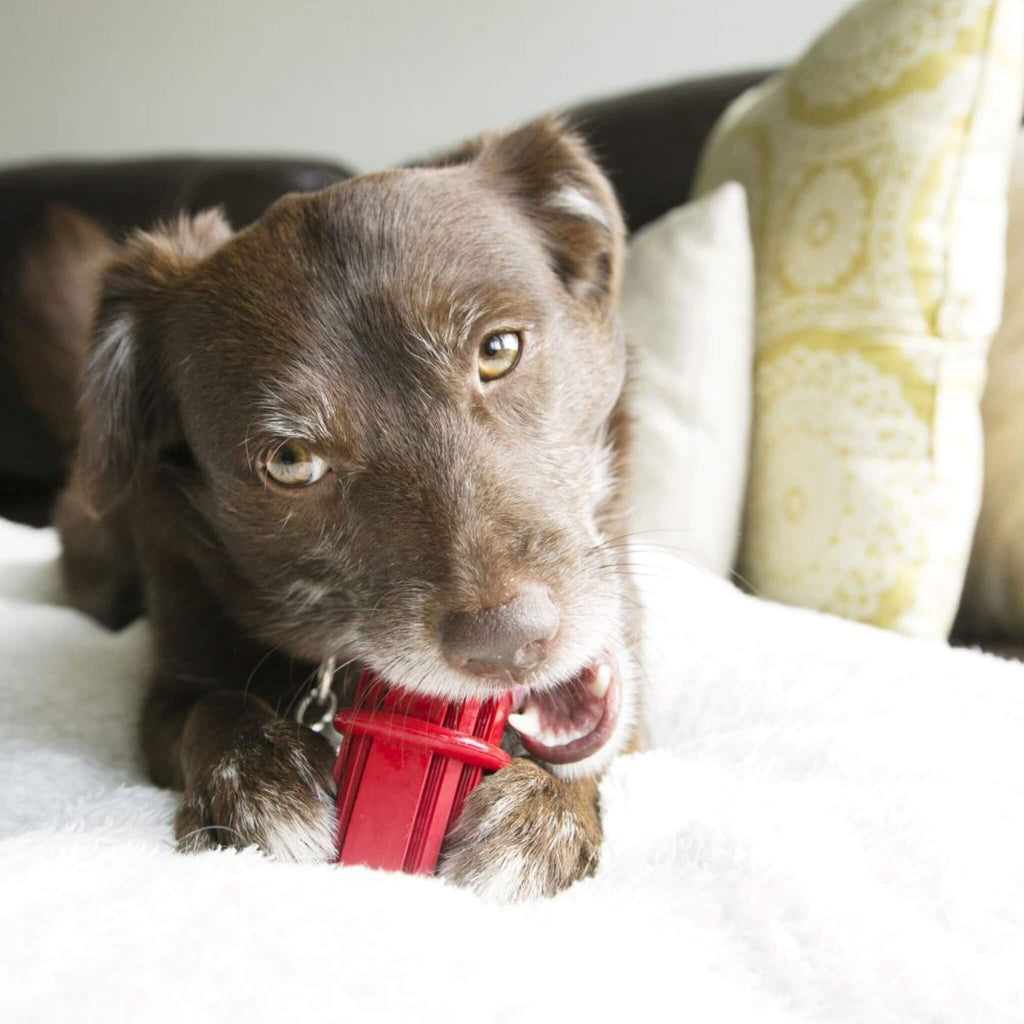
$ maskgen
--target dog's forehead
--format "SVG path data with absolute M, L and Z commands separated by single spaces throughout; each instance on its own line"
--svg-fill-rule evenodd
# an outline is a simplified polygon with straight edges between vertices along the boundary
M 501 301 L 503 296 L 540 296 L 551 282 L 540 242 L 529 220 L 507 199 L 479 178 L 472 167 L 398 170 L 354 179 L 310 198 L 303 222 L 310 247 L 324 256 L 324 267 L 337 273 L 336 284 L 351 300 L 394 307 L 396 314 L 433 315 L 443 324 L 449 302 L 456 307 Z
M 461 168 L 397 171 L 355 179 L 318 193 L 287 197 L 213 258 L 203 292 L 210 305 L 210 343 L 197 352 L 192 373 L 216 367 L 213 376 L 242 407 L 256 398 L 270 420 L 286 421 L 291 411 L 318 406 L 327 422 L 335 397 L 384 391 L 410 394 L 447 378 L 459 354 L 483 330 L 537 326 L 554 312 L 559 287 L 528 219 L 509 202 Z
M 228 247 L 231 255 L 220 263 L 233 291 L 245 293 L 241 302 L 225 302 L 224 312 L 280 332 L 291 332 L 294 345 L 323 344 L 323 332 L 348 342 L 387 346 L 407 344 L 411 337 L 446 348 L 461 344 L 460 330 L 480 321 L 542 315 L 557 299 L 557 283 L 548 264 L 540 238 L 527 217 L 467 168 L 430 168 L 388 172 L 356 178 L 317 193 L 286 197 Z
M 529 235 L 529 224 L 514 204 L 471 164 L 438 168 L 412 168 L 359 176 L 299 199 L 297 205 L 304 207 L 312 223 L 335 234 L 342 244 L 368 243 L 387 248 L 392 259 L 415 261 L 456 245 L 472 259 L 490 259 L 496 252 L 493 242 L 499 239 L 524 243 Z

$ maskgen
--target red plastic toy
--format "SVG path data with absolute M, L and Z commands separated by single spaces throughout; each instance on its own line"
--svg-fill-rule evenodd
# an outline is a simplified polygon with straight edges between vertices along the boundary
M 344 736 L 334 770 L 337 788 L 339 862 L 414 873 L 433 873 L 445 835 L 485 770 L 496 770 L 509 763 L 509 756 L 499 745 L 511 704 L 511 694 L 485 701 L 455 702 L 409 694 L 389 687 L 365 670 L 359 681 L 353 709 L 340 711 L 334 718 L 335 729 Z

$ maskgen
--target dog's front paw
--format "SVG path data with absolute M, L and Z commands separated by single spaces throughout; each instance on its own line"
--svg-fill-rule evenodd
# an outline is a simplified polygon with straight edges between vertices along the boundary
M 443 877 L 500 903 L 553 895 L 594 872 L 601 838 L 601 826 L 595 799 L 596 785 L 591 781 L 568 783 L 558 779 L 534 762 L 516 758 L 506 767 L 483 780 L 473 791 L 443 850 L 440 872 Z
M 332 774 L 334 755 L 328 740 L 304 727 L 278 718 L 252 726 L 232 750 L 188 781 L 175 820 L 175 833 L 182 852 L 195 852 L 224 846 L 242 848 L 254 845 L 278 860 L 327 862 L 336 858 L 335 789 Z

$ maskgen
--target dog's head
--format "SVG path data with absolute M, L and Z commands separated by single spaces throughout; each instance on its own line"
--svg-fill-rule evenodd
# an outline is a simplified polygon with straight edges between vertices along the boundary
M 445 164 L 361 176 L 318 193 L 283 197 L 255 225 L 234 235 L 215 212 L 131 239 L 110 272 L 87 377 L 80 459 L 100 503 L 129 488 L 178 495 L 175 532 L 200 538 L 190 550 L 196 570 L 248 632 L 297 657 L 357 659 L 404 688 L 453 697 L 514 688 L 518 711 L 512 720 L 528 750 L 571 774 L 594 770 L 623 744 L 632 700 L 627 631 L 627 584 L 613 540 L 618 464 L 622 456 L 626 349 L 615 315 L 624 231 L 612 190 L 578 139 L 550 118 L 472 146 Z

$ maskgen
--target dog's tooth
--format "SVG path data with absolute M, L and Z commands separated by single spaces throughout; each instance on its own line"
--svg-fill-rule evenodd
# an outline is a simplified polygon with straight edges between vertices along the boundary
M 535 738 L 543 731 L 538 710 L 535 705 L 527 705 L 522 711 L 508 715 L 507 723 L 520 733 Z
M 567 745 L 584 736 L 588 735 L 592 730 L 586 727 L 569 728 L 554 731 L 544 730 L 532 737 L 540 743 L 547 747 L 554 748 Z
M 612 678 L 612 672 L 610 666 L 603 662 L 598 668 L 593 678 L 588 685 L 587 688 L 590 693 L 599 699 L 603 699 L 607 692 L 611 684 Z

